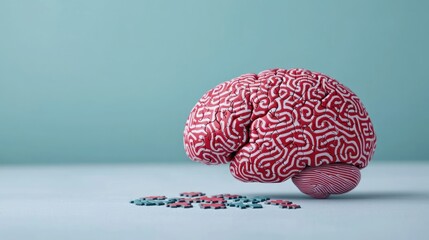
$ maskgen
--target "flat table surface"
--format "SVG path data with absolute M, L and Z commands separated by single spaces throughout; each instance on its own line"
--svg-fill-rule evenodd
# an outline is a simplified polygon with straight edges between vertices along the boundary
M 35 240 L 62 239 L 186 239 L 302 239 L 314 238 L 323 239 L 429 239 L 429 164 L 418 162 L 379 162 L 373 161 L 363 170 L 360 184 L 352 192 L 322 200 L 312 199 L 299 192 L 290 181 L 274 184 L 252 183 L 242 183 L 232 177 L 228 170 L 228 166 L 206 166 L 201 164 L 91 165 L 27 166 L 0 166 L 0 240 L 30 239 Z M 132 199 L 148 195 L 165 195 L 173 198 L 184 191 L 201 191 L 211 195 L 223 193 L 234 193 L 252 196 L 265 195 L 274 198 L 288 199 L 301 205 L 302 209 L 292 210 L 281 209 L 273 206 L 267 206 L 262 209 L 238 209 L 206 210 L 195 207 L 191 209 L 173 209 L 162 206 L 150 207 L 140 207 L 128 203 Z

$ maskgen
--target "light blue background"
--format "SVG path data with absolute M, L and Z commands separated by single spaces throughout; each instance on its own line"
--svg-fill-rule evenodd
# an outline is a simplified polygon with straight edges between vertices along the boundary
M 0 0 L 0 163 L 188 162 L 182 143 L 182 134 L 187 115 L 198 99 L 210 88 L 243 73 L 260 71 L 268 68 L 279 67 L 285 68 L 300 67 L 323 72 L 339 80 L 360 96 L 372 119 L 378 138 L 377 149 L 373 161 L 394 160 L 425 160 L 429 154 L 428 141 L 428 81 L 429 5 L 427 1 L 175 1 L 114 1 L 92 0 L 72 1 L 34 0 L 28 1 Z

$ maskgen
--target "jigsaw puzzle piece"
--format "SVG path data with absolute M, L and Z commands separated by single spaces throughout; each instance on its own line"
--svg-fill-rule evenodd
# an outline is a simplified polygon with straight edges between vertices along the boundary
M 200 201 L 207 203 L 224 203 L 227 201 L 223 198 L 217 197 L 213 197 L 203 196 L 199 198 L 202 200 Z
M 301 208 L 301 206 L 297 204 L 279 204 L 280 209 L 281 208 L 292 209 L 296 209 Z
M 238 199 L 237 199 L 232 200 L 238 202 L 253 203 L 257 203 L 264 202 L 270 199 L 269 197 L 261 196 L 257 196 L 253 197 L 246 197 Z
M 239 199 L 233 199 L 233 202 L 240 202 L 245 203 L 252 202 L 252 199 L 248 198 L 243 198 Z
M 229 200 L 236 199 L 245 198 L 245 196 L 234 194 L 217 194 L 219 195 L 215 195 L 212 197 L 225 198 L 223 199 Z
M 270 205 L 274 205 L 287 204 L 291 204 L 292 202 L 287 200 L 277 199 L 273 200 L 269 200 L 265 202 L 265 204 Z
M 171 203 L 166 205 L 167 207 L 174 208 L 191 208 L 193 207 L 192 204 L 185 202 L 174 202 L 176 203 Z
M 152 201 L 156 204 L 154 205 L 161 205 L 166 204 L 167 197 L 165 196 L 162 195 L 158 196 L 149 196 L 141 197 L 137 199 L 129 201 L 131 202 L 130 203 L 135 204 L 148 203 L 144 201 Z
M 271 199 L 269 198 L 271 197 L 263 196 L 257 196 L 250 198 L 254 200 L 255 203 L 255 201 L 260 202 L 264 202 Z
M 205 196 L 206 194 L 202 192 L 184 192 L 180 193 L 180 196 L 187 197 L 196 197 Z
M 159 206 L 164 205 L 166 204 L 162 201 L 154 200 L 150 200 L 136 199 L 138 200 L 134 200 L 133 203 L 138 206 Z
M 249 203 L 243 202 L 230 202 L 226 204 L 229 205 L 227 206 L 243 209 L 251 208 L 254 209 L 259 209 L 264 207 L 262 205 L 258 203 L 254 203 L 250 202 Z
M 229 202 L 228 201 L 227 206 L 232 207 L 243 209 L 245 209 L 249 207 L 249 204 L 247 204 L 243 202 Z
M 145 196 L 147 197 L 143 197 L 139 199 L 146 200 L 164 200 L 168 198 L 165 196 Z
M 202 203 L 201 205 L 200 203 L 200 208 L 205 209 L 226 209 L 226 208 L 225 204 L 221 203 Z
M 258 203 L 253 203 L 251 204 L 247 204 L 248 207 L 254 209 L 259 209 L 264 207 L 260 204 Z
M 178 202 L 183 198 L 169 198 L 163 201 L 167 204 Z
M 198 203 L 202 202 L 201 198 L 197 197 L 193 197 L 195 198 L 182 198 L 178 200 L 182 202 L 194 203 Z

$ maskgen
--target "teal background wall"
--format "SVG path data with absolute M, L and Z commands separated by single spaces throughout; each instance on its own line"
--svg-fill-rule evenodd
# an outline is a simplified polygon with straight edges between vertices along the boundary
M 428 160 L 429 152 L 427 140 L 429 133 L 428 90 L 429 18 L 427 1 L 254 1 L 120 1 L 88 0 L 70 1 L 40 0 L 0 0 L 0 164 L 23 163 L 188 162 L 182 143 L 182 132 L 189 112 L 199 98 L 209 89 L 242 73 L 255 72 L 274 67 L 300 67 L 323 72 L 339 80 L 360 96 L 372 119 L 378 138 L 377 149 L 373 161 L 408 160 Z

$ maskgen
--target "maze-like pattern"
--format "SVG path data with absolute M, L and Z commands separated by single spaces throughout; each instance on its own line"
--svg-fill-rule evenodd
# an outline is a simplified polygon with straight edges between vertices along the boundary
M 285 181 L 308 166 L 316 166 L 338 162 L 350 164 L 363 169 L 370 161 L 376 146 L 376 136 L 370 119 L 367 112 L 358 97 L 349 89 L 334 79 L 322 74 L 303 69 L 271 69 L 257 74 L 245 74 L 217 86 L 202 97 L 192 110 L 186 123 L 184 134 L 185 151 L 192 160 L 210 164 L 230 163 L 230 170 L 234 177 L 242 181 L 273 182 Z

